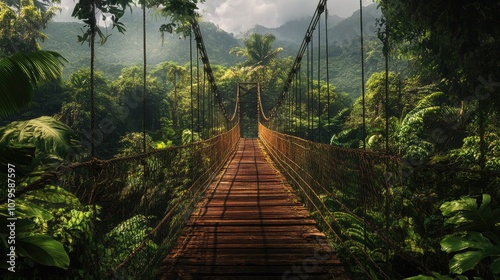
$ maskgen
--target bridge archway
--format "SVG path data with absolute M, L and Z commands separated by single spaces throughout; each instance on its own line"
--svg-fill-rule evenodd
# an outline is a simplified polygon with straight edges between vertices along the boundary
M 259 119 L 258 102 L 258 98 L 259 84 L 256 82 L 252 82 L 248 83 L 237 83 L 237 91 L 239 103 L 240 121 L 240 136 L 243 138 L 258 138 L 258 123 Z

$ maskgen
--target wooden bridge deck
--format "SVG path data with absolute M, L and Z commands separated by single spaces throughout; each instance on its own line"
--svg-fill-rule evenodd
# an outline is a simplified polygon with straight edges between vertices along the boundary
M 327 242 L 324 235 L 317 229 L 313 220 L 281 176 L 266 159 L 255 139 L 241 139 L 238 149 L 225 170 L 212 184 L 203 199 L 192 214 L 187 225 L 172 251 L 165 259 L 160 274 L 163 279 L 326 279 L 349 279 L 340 262 Z

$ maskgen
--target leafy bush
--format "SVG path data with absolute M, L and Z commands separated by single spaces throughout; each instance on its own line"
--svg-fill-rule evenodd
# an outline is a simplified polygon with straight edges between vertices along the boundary
M 10 252 L 10 247 L 15 246 L 14 252 L 17 258 L 16 269 L 20 269 L 18 263 L 26 258 L 46 266 L 53 266 L 65 269 L 69 269 L 70 259 L 64 248 L 62 243 L 56 240 L 47 233 L 44 225 L 54 217 L 46 210 L 35 204 L 19 198 L 16 201 L 16 209 L 15 211 L 17 219 L 15 222 L 15 243 L 9 242 L 10 230 L 8 226 L 11 222 L 7 220 L 9 211 L 7 203 L 0 205 L 1 226 L 0 233 L 2 246 L 6 252 Z M 6 269 L 10 266 L 7 265 L 8 258 L 7 254 L 2 254 L 1 261 L 1 268 Z
M 445 223 L 454 227 L 455 233 L 447 236 L 443 238 L 440 244 L 443 251 L 454 254 L 449 263 L 450 274 L 458 275 L 457 279 L 469 279 L 462 274 L 476 269 L 474 273 L 480 273 L 482 277 L 489 279 L 500 279 L 500 207 L 493 208 L 490 194 L 483 194 L 481 204 L 478 208 L 478 200 L 471 197 L 467 197 L 443 203 L 440 208 L 442 215 L 448 217 Z M 425 276 L 421 275 L 409 278 L 406 280 L 417 280 L 438 279 L 447 280 L 452 278 L 434 272 L 432 276 Z M 477 269 L 482 263 L 487 263 L 490 269 L 489 271 L 481 270 Z M 474 279 L 482 279 L 475 276 Z

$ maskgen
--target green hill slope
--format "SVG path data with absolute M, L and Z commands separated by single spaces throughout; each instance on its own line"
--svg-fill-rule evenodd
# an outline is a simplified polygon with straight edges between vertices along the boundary
M 142 17 L 140 9 L 132 8 L 133 13 L 127 12 L 123 18 L 124 23 L 127 30 L 125 34 L 121 34 L 115 29 L 107 28 L 106 32 L 110 36 L 104 45 L 96 45 L 96 68 L 111 77 L 116 77 L 123 67 L 142 63 L 143 54 L 142 35 Z M 66 65 L 64 73 L 66 76 L 82 67 L 88 67 L 90 62 L 90 49 L 87 43 L 81 44 L 77 42 L 77 36 L 82 34 L 83 23 L 67 22 L 51 22 L 45 32 L 49 37 L 41 45 L 43 49 L 59 52 L 69 61 Z M 163 41 L 159 29 L 163 22 L 152 14 L 148 14 L 147 25 L 147 56 L 148 64 L 152 66 L 164 61 L 172 61 L 183 64 L 189 61 L 189 38 L 180 39 L 178 35 L 165 34 Z M 242 59 L 228 54 L 231 48 L 240 44 L 234 37 L 210 23 L 201 23 L 200 25 L 212 64 L 233 65 Z

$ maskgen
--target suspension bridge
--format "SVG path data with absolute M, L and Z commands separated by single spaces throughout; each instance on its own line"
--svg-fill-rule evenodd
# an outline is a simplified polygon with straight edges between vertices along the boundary
M 18 193 L 44 188 L 49 185 L 61 186 L 77 195 L 82 202 L 91 205 L 100 212 L 98 225 L 94 230 L 96 238 L 105 250 L 96 249 L 96 263 L 86 271 L 98 278 L 104 273 L 111 279 L 159 278 L 164 279 L 316 279 L 391 278 L 388 273 L 389 259 L 396 259 L 400 266 L 415 267 L 427 273 L 426 266 L 411 250 L 403 232 L 394 233 L 394 224 L 406 217 L 406 202 L 393 200 L 400 196 L 406 183 L 430 177 L 437 183 L 457 174 L 457 170 L 445 169 L 427 170 L 422 173 L 398 158 L 388 154 L 333 146 L 322 140 L 331 136 L 324 122 L 330 122 L 331 116 L 321 118 L 322 111 L 330 106 L 329 96 L 324 100 L 311 92 L 330 92 L 329 88 L 313 82 L 313 75 L 330 75 L 328 68 L 315 59 L 328 51 L 327 24 L 326 0 L 320 0 L 275 107 L 265 113 L 262 105 L 259 82 L 239 83 L 236 87 L 235 114 L 229 114 L 216 82 L 197 21 L 191 22 L 198 61 L 203 63 L 203 90 L 192 94 L 192 131 L 198 131 L 206 139 L 183 146 L 147 151 L 136 155 L 106 160 L 94 159 L 60 167 L 31 183 Z M 109 231 L 119 228 L 125 236 L 134 236 L 118 247 Z M 111 263 L 101 264 L 99 260 L 104 251 L 113 256 Z M 481 172 L 460 170 L 464 174 L 485 180 Z M 298 92 L 300 83 L 307 83 L 308 92 Z M 292 135 L 291 131 L 300 131 L 308 140 Z M 294 122 L 294 118 L 308 119 L 306 124 Z M 444 189 L 435 196 L 447 195 L 448 189 Z M 430 212 L 415 205 L 414 211 Z M 307 106 L 297 106 L 305 99 Z M 311 46 L 316 39 L 316 51 Z

